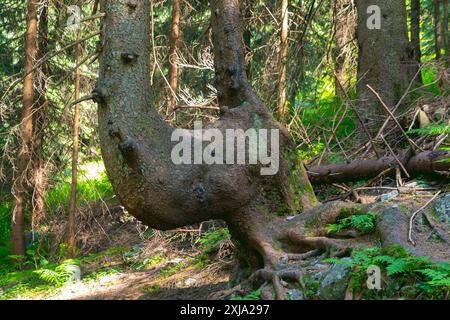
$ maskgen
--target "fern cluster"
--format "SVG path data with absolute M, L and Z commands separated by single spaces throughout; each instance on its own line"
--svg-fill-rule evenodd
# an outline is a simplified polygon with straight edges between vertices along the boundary
M 408 134 L 429 135 L 432 136 L 436 136 L 446 134 L 450 134 L 450 125 L 443 123 L 444 124 L 435 125 L 431 125 L 424 128 L 412 129 L 408 131 Z
M 229 232 L 227 228 L 220 228 L 213 231 L 209 231 L 204 233 L 201 238 L 200 238 L 195 242 L 201 244 L 204 251 L 208 252 L 215 247 L 218 243 L 222 241 L 229 240 L 230 236 Z
M 252 292 L 251 292 L 244 296 L 236 296 L 236 295 L 230 298 L 230 300 L 261 300 L 261 291 L 260 289 Z
M 365 233 L 369 233 L 374 231 L 376 226 L 376 216 L 373 212 L 361 215 L 353 215 L 349 217 L 342 219 L 336 224 L 331 224 L 327 225 L 327 229 L 328 233 L 337 233 L 343 230 L 347 229 L 352 228 L 356 229 Z
M 72 278 L 73 272 L 69 267 L 73 262 L 72 260 L 68 260 L 61 264 L 57 266 L 53 269 L 48 268 L 44 269 L 40 269 L 33 271 L 42 280 L 50 284 L 57 286 L 61 286 L 68 282 Z
M 367 271 L 369 267 L 375 265 L 379 266 L 386 276 L 382 293 L 395 295 L 399 293 L 394 288 L 399 289 L 409 287 L 413 287 L 412 298 L 420 297 L 432 299 L 439 299 L 448 298 L 450 291 L 450 263 L 446 262 L 436 263 L 431 262 L 428 257 L 421 257 L 410 255 L 404 248 L 399 245 L 392 245 L 383 249 L 378 247 L 366 248 L 358 248 L 353 251 L 351 259 L 326 259 L 325 262 L 348 265 L 351 269 L 351 274 L 352 280 L 351 285 L 354 290 L 364 292 L 366 289 Z

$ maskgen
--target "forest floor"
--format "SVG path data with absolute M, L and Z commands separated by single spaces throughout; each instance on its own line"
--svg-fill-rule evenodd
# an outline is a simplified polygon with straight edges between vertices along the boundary
M 26 266 L 21 270 L 0 275 L 0 299 L 93 300 L 172 300 L 183 299 L 198 300 L 211 299 L 213 295 L 228 288 L 228 283 L 233 266 L 233 246 L 228 232 L 223 222 L 207 222 L 202 225 L 179 230 L 161 232 L 145 228 L 118 206 L 111 207 L 106 211 L 91 205 L 83 214 L 83 218 L 97 222 L 88 224 L 96 228 L 79 230 L 80 250 L 75 260 L 61 259 L 54 263 L 40 261 L 36 267 Z M 378 260 L 388 264 L 383 272 L 394 277 L 397 287 L 387 283 L 384 295 L 368 297 L 377 299 L 421 297 L 426 289 L 431 291 L 429 297 L 448 298 L 450 291 L 450 266 L 434 265 L 400 255 L 386 257 L 386 252 L 378 251 Z M 305 279 L 307 291 L 299 295 L 299 289 L 293 291 L 298 299 L 358 299 L 362 297 L 348 292 L 350 280 L 347 269 L 340 269 L 339 264 L 325 260 L 326 255 L 308 261 L 308 273 Z M 439 189 L 447 191 L 448 185 L 427 185 L 433 190 L 394 192 L 370 192 L 360 196 L 360 202 L 378 204 L 391 208 L 397 208 L 408 217 L 427 203 Z M 450 261 L 449 244 L 440 240 L 435 230 L 429 224 L 422 214 L 418 214 L 414 222 L 413 237 L 417 245 L 406 249 L 412 253 L 422 257 L 421 252 L 433 252 L 432 261 Z M 374 251 L 362 247 L 350 268 L 359 271 L 364 279 L 366 265 L 374 264 Z M 76 265 L 80 272 L 73 281 L 68 280 L 61 266 Z M 240 292 L 234 299 L 258 299 L 258 292 Z M 420 213 L 427 213 L 429 217 L 437 218 L 436 204 L 432 203 Z M 450 193 L 445 196 L 446 215 L 450 213 Z M 430 270 L 436 271 L 428 278 L 420 275 Z M 413 292 L 402 292 L 403 288 L 415 288 Z M 405 268 L 399 271 L 391 271 L 398 266 Z M 336 287 L 343 288 L 336 297 Z M 344 283 L 339 280 L 342 276 L 346 279 Z M 329 288 L 324 284 L 330 281 Z M 354 271 L 352 277 L 358 276 Z
M 215 292 L 226 289 L 228 278 L 227 266 L 222 264 L 216 265 L 212 271 L 210 267 L 204 268 L 199 268 L 192 266 L 188 266 L 181 268 L 174 274 L 165 276 L 161 271 L 176 266 L 179 262 L 166 262 L 157 267 L 153 267 L 148 270 L 142 271 L 125 270 L 109 275 L 100 276 L 98 279 L 69 283 L 56 292 L 33 296 L 33 299 L 66 300 L 174 300 L 182 299 L 195 300 L 203 300 L 208 299 L 209 295 Z
M 26 278 L 21 274 L 26 272 L 17 273 L 6 285 L 0 285 L 0 299 L 67 300 L 154 300 L 174 300 L 181 299 L 200 300 L 207 299 L 213 293 L 227 288 L 231 265 L 231 245 L 227 230 L 223 228 L 213 229 L 202 234 L 193 229 L 180 232 L 170 232 L 166 233 L 156 232 L 149 236 L 135 234 L 133 238 L 126 238 L 127 243 L 135 245 L 127 246 L 122 243 L 99 252 L 80 256 L 75 260 L 81 271 L 81 277 L 75 281 L 64 282 L 59 285 L 56 281 L 51 285 L 46 285 L 31 277 Z

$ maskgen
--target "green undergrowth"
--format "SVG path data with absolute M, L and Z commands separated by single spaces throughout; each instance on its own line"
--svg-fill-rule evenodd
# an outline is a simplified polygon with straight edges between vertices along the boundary
M 37 257 L 14 257 L 17 262 L 13 264 L 10 260 L 0 266 L 0 300 L 16 298 L 31 298 L 36 295 L 49 294 L 53 293 L 71 281 L 73 272 L 70 266 L 75 265 L 80 267 L 83 272 L 83 282 L 97 280 L 102 277 L 123 271 L 121 264 L 122 260 L 122 254 L 129 249 L 122 247 L 115 247 L 101 252 L 92 254 L 74 259 L 66 259 L 59 262 L 50 262 L 44 258 L 37 259 Z
M 77 206 L 79 207 L 85 204 L 93 201 L 97 201 L 101 199 L 108 199 L 114 196 L 111 184 L 108 180 L 104 166 L 102 162 L 92 162 L 84 164 L 80 167 L 77 188 Z M 63 177 L 56 182 L 47 192 L 45 196 L 45 203 L 48 214 L 56 213 L 59 210 L 67 211 L 69 204 L 71 186 L 71 182 L 69 172 L 65 172 Z
M 102 200 L 107 202 L 114 198 L 112 187 L 107 177 L 103 162 L 90 162 L 80 166 L 78 179 L 77 192 L 77 207 L 80 208 L 86 204 Z M 67 170 L 59 177 L 53 177 L 51 184 L 45 194 L 44 199 L 47 220 L 67 214 L 69 207 L 69 203 L 71 187 L 71 172 Z M 0 265 L 8 265 L 11 253 L 11 249 L 10 236 L 12 203 L 11 200 L 4 200 L 0 205 Z M 60 260 L 65 254 L 63 246 L 59 250 L 58 256 L 48 257 L 49 246 L 48 239 L 39 242 L 39 246 L 35 248 L 34 244 L 28 244 L 26 258 L 19 258 L 23 260 L 36 260 L 36 255 L 40 258 L 51 260 Z M 29 225 L 30 213 L 26 212 L 25 224 Z M 48 229 L 45 221 L 38 229 Z M 36 265 L 35 261 L 32 262 Z
M 236 295 L 233 296 L 229 299 L 232 300 L 261 300 L 261 289 L 254 291 L 242 296 Z
M 423 84 L 425 87 L 426 92 L 428 92 L 435 96 L 438 96 L 442 94 L 441 91 L 439 84 L 439 81 L 437 81 L 438 77 L 438 71 L 435 65 L 428 65 L 422 68 L 422 78 Z
M 327 95 L 317 102 L 317 104 L 313 104 L 303 103 L 302 107 L 302 111 L 300 114 L 303 124 L 309 128 L 313 128 L 317 126 L 333 129 L 342 118 L 342 120 L 336 131 L 336 136 L 340 141 L 353 133 L 356 128 L 356 123 L 353 118 L 352 111 L 348 110 L 344 115 L 344 107 L 345 103 L 332 95 Z M 327 141 L 321 136 L 320 136 L 309 144 L 304 144 L 299 151 L 299 156 L 304 160 L 309 160 L 321 154 L 326 146 Z M 330 162 L 332 163 L 341 162 L 343 159 L 334 155 L 330 156 L 326 154 L 324 157 L 325 162 Z M 330 147 L 333 147 L 337 142 L 334 138 L 330 143 Z
M 196 240 L 196 244 L 200 245 L 200 248 L 202 252 L 195 262 L 194 266 L 198 268 L 202 268 L 207 267 L 210 262 L 210 255 L 216 248 L 219 243 L 223 241 L 229 241 L 231 238 L 230 234 L 227 228 L 220 228 L 215 230 L 206 232 L 202 234 L 200 238 Z
M 11 202 L 0 203 L 0 266 L 8 262 L 8 257 L 11 253 L 10 235 L 11 221 Z
M 446 134 L 450 134 L 450 125 L 447 123 L 440 123 L 442 124 L 430 125 L 424 128 L 412 129 L 407 132 L 409 134 L 428 135 L 433 136 L 437 136 Z
M 354 250 L 350 259 L 338 259 L 332 258 L 324 260 L 326 262 L 346 265 L 351 268 L 351 280 L 350 285 L 354 293 L 362 294 L 362 298 L 373 299 L 387 299 L 392 298 L 415 299 L 448 299 L 450 292 L 450 263 L 446 262 L 431 262 L 428 257 L 413 256 L 405 249 L 399 245 L 392 245 L 386 248 L 374 247 L 368 248 L 358 247 Z M 372 266 L 379 266 L 382 272 L 382 277 L 381 290 L 369 290 L 366 285 L 367 277 L 367 269 Z
M 376 215 L 373 213 L 366 213 L 368 214 L 357 215 L 353 215 L 346 218 L 340 220 L 335 224 L 327 224 L 327 230 L 329 234 L 337 233 L 350 228 L 358 230 L 364 233 L 369 233 L 375 231 L 376 225 Z
M 20 270 L 14 271 L 10 269 L 7 273 L 4 269 L 0 276 L 0 300 L 25 297 L 31 297 L 38 294 L 53 292 L 65 284 L 70 280 L 72 273 L 68 266 L 73 265 L 78 265 L 80 261 L 74 260 L 66 260 L 61 263 L 50 263 L 41 266 L 37 269 Z

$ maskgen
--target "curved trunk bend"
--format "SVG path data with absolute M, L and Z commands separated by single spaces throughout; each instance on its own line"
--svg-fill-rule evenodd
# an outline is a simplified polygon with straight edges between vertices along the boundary
M 222 113 L 221 119 L 211 125 L 226 137 L 229 129 L 245 131 L 249 129 L 276 130 L 279 143 L 274 155 L 277 159 L 278 169 L 274 175 L 262 175 L 260 170 L 268 164 L 208 164 L 174 164 L 171 158 L 172 148 L 181 140 L 177 130 L 175 142 L 171 139 L 175 129 L 164 122 L 151 103 L 149 71 L 150 41 L 149 0 L 129 0 L 109 1 L 103 0 L 102 7 L 106 14 L 102 26 L 102 47 L 99 83 L 94 91 L 98 105 L 100 139 L 104 162 L 115 192 L 129 212 L 150 227 L 163 230 L 171 229 L 212 219 L 224 219 L 228 224 L 234 240 L 242 244 L 242 248 L 257 260 L 251 270 L 268 263 L 275 265 L 271 247 L 273 237 L 279 233 L 276 225 L 283 219 L 279 216 L 296 214 L 315 205 L 317 201 L 303 165 L 297 154 L 288 131 L 274 120 L 248 82 L 246 75 L 241 23 L 238 0 L 213 0 L 211 5 L 215 62 L 215 80 Z M 184 130 L 182 137 L 192 136 L 192 132 Z M 270 151 L 274 143 L 269 137 L 270 143 L 266 146 Z M 249 148 L 249 138 L 244 145 Z

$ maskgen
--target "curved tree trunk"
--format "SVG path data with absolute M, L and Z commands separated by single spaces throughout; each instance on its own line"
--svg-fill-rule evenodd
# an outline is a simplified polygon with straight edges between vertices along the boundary
M 127 1 L 109 2 L 102 1 L 103 9 L 107 14 L 104 22 L 103 43 L 108 44 L 102 51 L 99 82 L 95 92 L 97 96 L 101 145 L 106 167 L 116 193 L 131 213 L 150 226 L 159 229 L 170 229 L 200 222 L 213 218 L 221 218 L 229 221 L 258 205 L 274 212 L 281 208 L 295 213 L 302 207 L 311 207 L 316 201 L 303 165 L 295 159 L 288 161 L 281 160 L 279 173 L 274 176 L 261 176 L 258 170 L 244 165 L 175 165 L 171 160 L 171 149 L 176 144 L 170 141 L 174 129 L 165 123 L 154 108 L 147 108 L 151 104 L 150 93 L 146 89 L 150 84 L 148 73 L 149 37 L 148 6 L 147 1 L 138 1 L 136 6 Z M 214 126 L 218 130 L 257 128 L 281 129 L 280 153 L 284 153 L 285 158 L 294 153 L 289 135 L 270 115 L 247 81 L 238 1 L 212 1 L 213 32 L 216 76 L 216 85 L 223 116 Z M 288 185 L 292 166 L 298 166 L 297 173 L 292 176 L 293 183 L 302 185 L 301 201 L 294 201 L 295 196 Z
M 94 92 L 98 108 L 100 141 L 105 165 L 115 192 L 129 212 L 144 223 L 155 229 L 167 230 L 212 219 L 222 219 L 226 221 L 238 251 L 238 261 L 233 280 L 247 282 L 257 279 L 272 285 L 263 285 L 265 298 L 285 298 L 286 289 L 281 279 L 299 279 L 301 270 L 288 266 L 288 261 L 298 261 L 315 254 L 316 250 L 337 249 L 336 254 L 342 254 L 356 244 L 350 240 L 327 238 L 325 225 L 343 217 L 364 212 L 364 206 L 335 202 L 319 206 L 304 167 L 287 130 L 273 119 L 247 80 L 239 0 L 211 0 L 211 21 L 215 63 L 215 81 L 222 117 L 209 128 L 225 134 L 227 129 L 246 130 L 250 128 L 279 130 L 279 169 L 274 175 L 261 175 L 262 164 L 221 164 L 217 157 L 215 164 L 175 164 L 171 157 L 172 149 L 181 138 L 195 138 L 193 144 L 203 146 L 195 131 L 177 131 L 166 123 L 151 106 L 149 67 L 150 44 L 149 0 L 126 0 L 114 1 L 102 0 L 101 6 L 106 15 L 103 21 L 102 41 L 105 45 L 101 53 L 99 82 Z M 203 154 L 211 156 L 220 152 L 220 147 L 216 147 Z M 236 155 L 234 149 L 224 151 L 225 158 Z M 192 160 L 192 155 L 186 155 L 187 160 Z M 187 140 L 190 148 L 193 141 Z M 198 161 L 196 152 L 193 161 Z M 176 142 L 171 140 L 173 132 Z

